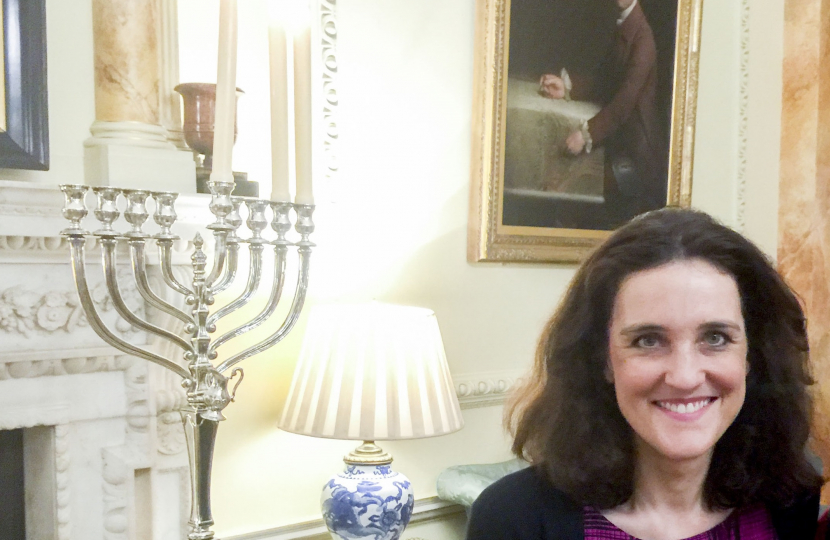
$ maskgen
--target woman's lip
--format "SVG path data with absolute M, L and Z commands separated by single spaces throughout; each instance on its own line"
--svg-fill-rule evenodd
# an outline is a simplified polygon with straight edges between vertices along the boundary
M 717 398 L 709 396 L 707 397 L 685 398 L 679 399 L 655 400 L 653 404 L 669 415 L 676 418 L 686 420 L 696 419 L 705 412 L 708 408 Z
M 677 404 L 685 404 L 696 403 L 703 400 L 708 400 L 713 401 L 718 398 L 715 396 L 708 395 L 710 396 L 699 396 L 684 398 L 676 398 L 656 399 L 652 401 L 656 404 L 662 403 Z

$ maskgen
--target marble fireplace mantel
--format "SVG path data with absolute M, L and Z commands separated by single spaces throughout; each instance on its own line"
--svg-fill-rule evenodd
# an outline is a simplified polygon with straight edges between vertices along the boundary
M 103 343 L 86 322 L 73 285 L 67 243 L 58 235 L 67 223 L 61 215 L 63 196 L 56 186 L 0 181 L 0 430 L 24 428 L 24 459 L 28 535 L 39 540 L 126 539 L 177 540 L 183 537 L 189 509 L 187 458 L 178 409 L 185 397 L 176 376 L 143 361 L 128 356 Z M 106 295 L 97 250 L 93 246 L 88 256 L 89 283 L 106 323 L 131 342 L 159 348 L 116 316 Z M 187 240 L 209 220 L 207 195 L 185 195 L 176 204 L 179 220 L 173 230 Z M 131 284 L 129 266 L 122 269 L 125 301 L 138 311 L 143 310 L 143 302 Z M 183 240 L 177 245 L 175 262 L 188 263 L 190 242 Z M 86 229 L 96 229 L 95 218 L 87 218 Z M 152 313 L 147 313 L 155 323 L 170 324 Z

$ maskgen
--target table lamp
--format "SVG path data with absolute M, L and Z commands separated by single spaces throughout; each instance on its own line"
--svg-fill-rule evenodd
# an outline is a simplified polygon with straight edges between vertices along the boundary
M 324 486 L 321 502 L 324 521 L 335 539 L 354 539 L 393 540 L 399 538 L 409 521 L 414 504 L 414 496 L 410 480 L 391 468 L 392 457 L 374 442 L 380 440 L 401 440 L 445 435 L 463 428 L 463 420 L 450 374 L 435 314 L 428 309 L 372 302 L 367 304 L 318 306 L 312 309 L 303 344 L 279 427 L 290 432 L 317 437 L 362 441 L 361 445 L 344 457 L 345 470 L 331 478 Z

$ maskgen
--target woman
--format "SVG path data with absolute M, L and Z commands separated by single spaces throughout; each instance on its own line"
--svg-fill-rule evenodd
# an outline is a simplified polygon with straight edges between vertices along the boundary
M 617 231 L 585 261 L 541 338 L 533 374 L 507 415 L 514 438 L 513 451 L 533 463 L 531 467 L 503 478 L 484 491 L 472 508 L 467 539 L 580 539 L 709 540 L 813 539 L 822 479 L 805 456 L 812 403 L 806 387 L 811 383 L 805 320 L 797 299 L 760 250 L 749 241 L 699 211 L 666 209 L 642 215 Z

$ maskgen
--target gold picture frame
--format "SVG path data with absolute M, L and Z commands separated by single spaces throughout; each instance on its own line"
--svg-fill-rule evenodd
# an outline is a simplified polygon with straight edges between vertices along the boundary
M 505 189 L 505 172 L 508 102 L 508 67 L 511 27 L 511 0 L 477 0 L 473 107 L 470 211 L 468 229 L 468 262 L 547 262 L 572 263 L 581 261 L 613 228 L 610 219 L 605 229 L 588 226 L 564 227 L 521 223 L 509 203 L 510 219 L 516 223 L 505 223 L 505 200 L 516 194 L 526 194 L 527 190 Z M 670 85 L 666 89 L 665 133 L 668 147 L 663 175 L 659 177 L 660 182 L 665 178 L 666 204 L 685 207 L 690 206 L 697 94 L 700 34 L 703 0 L 677 0 L 673 57 L 668 59 L 666 69 L 671 69 Z M 611 170 L 602 157 L 589 157 L 583 152 L 584 159 L 591 159 L 594 173 L 601 169 L 600 188 L 608 182 L 604 179 Z M 517 6 L 528 6 L 528 0 L 514 0 Z M 543 203 L 552 197 L 547 193 L 540 193 L 538 199 L 543 195 Z M 594 194 L 585 200 L 599 200 Z M 530 101 L 544 98 L 529 96 Z M 523 81 L 523 89 L 532 83 Z

